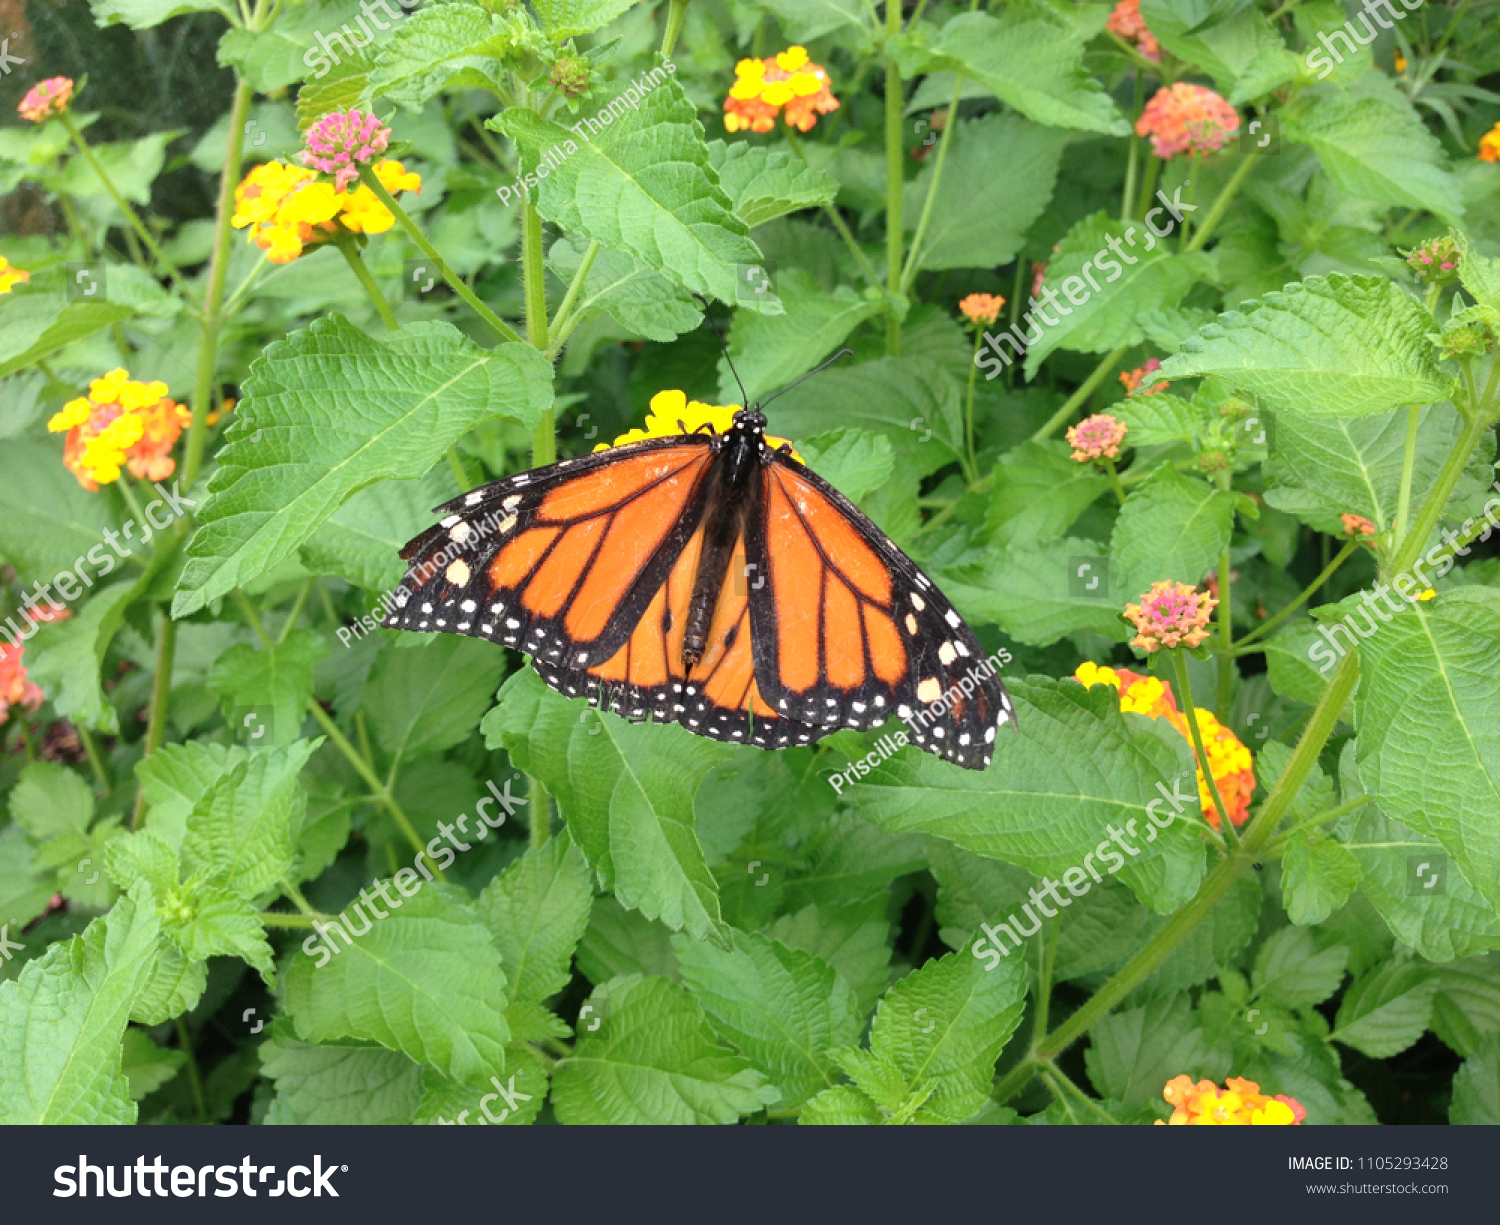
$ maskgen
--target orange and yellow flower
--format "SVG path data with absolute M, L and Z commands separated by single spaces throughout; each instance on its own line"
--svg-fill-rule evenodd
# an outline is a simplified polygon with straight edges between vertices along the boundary
M 33 122 L 39 123 L 67 110 L 75 90 L 75 82 L 69 78 L 58 76 L 42 81 L 28 91 L 17 108 L 22 117 Z
M 978 325 L 992 325 L 997 321 L 1000 311 L 1007 301 L 1003 296 L 980 293 L 971 293 L 958 303 L 960 312 L 970 323 Z
M 1198 707 L 1195 712 L 1211 774 L 1232 824 L 1238 827 L 1248 819 L 1250 802 L 1255 786 L 1252 755 L 1246 746 L 1208 710 Z M 1128 670 L 1103 667 L 1086 660 L 1075 672 L 1074 678 L 1087 687 L 1106 683 L 1119 691 L 1121 711 L 1143 714 L 1153 719 L 1165 718 L 1192 747 L 1191 732 L 1185 715 L 1179 710 L 1170 688 L 1160 679 Z M 1221 825 L 1200 761 L 1197 772 L 1198 795 L 1205 819 L 1216 829 Z
M 1128 430 L 1127 424 L 1108 414 L 1093 414 L 1070 428 L 1066 432 L 1066 440 L 1073 448 L 1071 458 L 1080 463 L 1103 459 L 1112 459 L 1117 457 Z
M 1205 1079 L 1195 1083 L 1185 1073 L 1169 1081 L 1163 1090 L 1163 1099 L 1174 1108 L 1170 1121 L 1157 1120 L 1155 1125 L 1299 1125 L 1306 1119 L 1306 1109 L 1294 1099 L 1285 1095 L 1269 1096 L 1261 1093 L 1258 1083 L 1241 1078 L 1228 1077 L 1222 1090 L 1215 1082 Z
M 1208 87 L 1179 82 L 1162 89 L 1148 102 L 1136 124 L 1136 135 L 1151 137 L 1154 155 L 1166 161 L 1184 152 L 1190 157 L 1207 155 L 1224 147 L 1239 127 L 1238 113 L 1224 98 Z
M 64 446 L 64 464 L 89 492 L 119 479 L 124 466 L 137 478 L 153 481 L 165 480 L 176 470 L 171 450 L 192 418 L 189 409 L 167 398 L 168 386 L 160 381 L 147 383 L 131 380 L 127 371 L 118 368 L 91 382 L 88 395 L 70 401 L 48 421 L 48 431 L 68 433 Z
M 1144 386 L 1149 376 L 1159 370 L 1161 365 L 1160 359 L 1150 358 L 1140 367 L 1120 373 L 1119 378 L 1129 397 L 1154 394 L 1168 387 L 1169 383 L 1165 380 L 1157 381 L 1150 386 Z
M 30 272 L 11 265 L 4 257 L 0 257 L 0 294 L 10 293 L 15 284 L 28 282 L 30 278 Z
M 1345 513 L 1340 515 L 1340 519 L 1346 534 L 1357 539 L 1370 540 L 1376 536 L 1376 528 L 1372 521 L 1365 517 L 1352 513 Z
M 316 171 L 273 161 L 254 167 L 235 191 L 236 209 L 231 221 L 235 228 L 249 228 L 249 239 L 268 253 L 271 263 L 286 264 L 302 255 L 307 247 L 333 239 L 343 233 L 380 234 L 394 226 L 395 218 L 368 187 L 361 185 L 352 191 L 338 190 L 334 183 L 320 179 Z M 421 191 L 420 175 L 407 171 L 401 161 L 386 159 L 374 167 L 378 179 L 388 192 Z
M 10 716 L 10 708 L 17 705 L 33 711 L 42 704 L 45 695 L 37 685 L 29 680 L 23 662 L 24 646 L 0 643 L 0 724 L 7 722 Z M 40 603 L 37 607 L 38 612 L 44 611 L 45 606 Z
M 1199 593 L 1189 584 L 1167 581 L 1154 582 L 1150 590 L 1141 596 L 1138 603 L 1127 605 L 1123 615 L 1135 625 L 1138 632 L 1131 644 L 1149 653 L 1164 647 L 1173 648 L 1180 646 L 1195 648 L 1208 636 L 1207 626 L 1210 613 L 1218 601 L 1213 596 Z
M 1155 63 L 1160 63 L 1160 51 L 1158 42 L 1140 13 L 1140 0 L 1119 0 L 1108 19 L 1107 28 L 1127 42 L 1134 41 L 1137 49 L 1143 57 Z
M 830 91 L 830 79 L 825 69 L 808 58 L 805 47 L 793 46 L 773 57 L 766 59 L 745 58 L 736 64 L 736 81 L 724 103 L 726 129 L 731 132 L 746 130 L 763 133 L 772 131 L 778 111 L 788 125 L 806 133 L 815 125 L 818 116 L 839 109 L 840 103 Z
M 1500 161 L 1500 123 L 1498 123 L 1480 139 L 1478 150 L 1478 156 L 1480 160 L 1495 163 Z
M 662 390 L 652 397 L 644 427 L 631 430 L 617 437 L 610 443 L 600 443 L 594 447 L 595 452 L 652 438 L 673 437 L 695 432 L 708 425 L 717 433 L 727 432 L 732 426 L 733 416 L 742 407 L 737 405 L 713 405 L 694 400 L 690 402 L 682 390 Z M 766 435 L 765 443 L 774 449 L 789 444 L 787 439 Z M 791 454 L 800 462 L 804 462 L 794 449 Z

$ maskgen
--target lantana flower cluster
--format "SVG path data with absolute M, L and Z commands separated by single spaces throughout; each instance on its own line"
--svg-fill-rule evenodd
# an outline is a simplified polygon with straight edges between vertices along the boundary
M 336 191 L 343 192 L 358 176 L 360 164 L 371 164 L 389 145 L 391 131 L 373 114 L 355 108 L 347 111 L 336 111 L 322 117 L 311 126 L 305 136 L 305 147 L 298 155 L 303 165 L 335 177 Z
M 596 444 L 595 452 L 652 438 L 680 436 L 683 432 L 692 433 L 707 425 L 717 433 L 727 432 L 732 426 L 734 414 L 742 408 L 737 405 L 713 405 L 694 400 L 689 401 L 683 391 L 673 389 L 657 392 L 649 402 L 649 411 L 643 428 L 630 430 L 608 443 Z M 766 435 L 764 442 L 773 449 L 789 444 L 787 439 Z M 802 458 L 793 450 L 792 455 L 802 463 Z
M 24 646 L 0 643 L 0 725 L 9 721 L 11 707 L 18 706 L 33 711 L 42 704 L 45 696 L 39 686 L 29 680 L 23 661 Z M 42 611 L 45 605 L 38 605 L 38 611 Z
M 997 321 L 1000 311 L 1006 305 L 1006 300 L 1003 296 L 980 293 L 970 293 L 958 303 L 959 311 L 970 324 L 987 326 L 992 325 Z
M 1119 0 L 1108 19 L 1107 28 L 1127 42 L 1133 42 L 1141 55 L 1154 63 L 1160 63 L 1160 47 L 1140 11 L 1140 0 Z
M 18 111 L 22 117 L 32 122 L 40 123 L 68 109 L 76 85 L 71 78 L 59 76 L 42 81 L 29 90 L 18 106 Z
M 803 132 L 811 130 L 820 115 L 839 109 L 840 104 L 830 90 L 830 78 L 823 67 L 811 61 L 802 46 L 792 46 L 770 59 L 742 59 L 736 66 L 736 81 L 724 103 L 726 129 L 732 133 L 743 129 L 765 134 L 773 129 L 778 112 L 782 113 L 785 123 Z
M 30 278 L 30 272 L 11 265 L 4 257 L 0 255 L 0 294 L 10 293 L 16 284 L 29 282 Z
M 1480 139 L 1478 150 L 1478 156 L 1480 160 L 1493 163 L 1500 162 L 1500 122 Z
M 300 257 L 308 247 L 347 233 L 381 234 L 393 228 L 395 218 L 366 185 L 351 191 L 341 189 L 336 182 L 320 179 L 317 171 L 271 161 L 254 167 L 235 191 L 236 210 L 230 222 L 238 229 L 249 228 L 249 239 L 268 253 L 271 263 L 286 264 Z M 375 164 L 374 173 L 389 193 L 421 190 L 421 175 L 407 171 L 401 161 L 386 159 Z
M 67 432 L 64 448 L 64 464 L 90 493 L 119 479 L 123 466 L 139 479 L 161 481 L 173 474 L 176 465 L 170 453 L 183 430 L 191 423 L 191 413 L 185 406 L 170 400 L 166 383 L 133 381 L 125 369 L 116 369 L 91 382 L 88 395 L 70 401 L 48 421 L 49 432 Z
M 1117 457 L 1129 427 L 1125 423 L 1108 414 L 1093 414 L 1070 428 L 1066 432 L 1066 440 L 1073 448 L 1071 459 L 1081 463 Z
M 1206 87 L 1184 82 L 1161 88 L 1146 105 L 1136 125 L 1137 135 L 1150 137 L 1154 155 L 1166 161 L 1179 155 L 1204 156 L 1223 148 L 1239 128 L 1239 115 L 1221 95 Z
M 1231 822 L 1238 828 L 1248 819 L 1250 801 L 1255 788 L 1252 753 L 1230 729 L 1224 727 L 1210 710 L 1196 707 L 1195 713 L 1209 768 Z M 1178 709 L 1172 690 L 1160 679 L 1128 670 L 1103 667 L 1086 660 L 1075 672 L 1074 678 L 1087 687 L 1104 683 L 1119 690 L 1121 710 L 1145 715 L 1153 719 L 1165 718 L 1192 748 L 1191 731 L 1185 714 Z M 1200 761 L 1196 775 L 1203 816 L 1217 830 L 1221 823 Z
M 1300 1125 L 1307 1117 L 1307 1110 L 1294 1099 L 1286 1095 L 1267 1096 L 1261 1093 L 1258 1083 L 1241 1078 L 1228 1077 L 1222 1090 L 1215 1082 L 1205 1079 L 1195 1082 L 1184 1074 L 1174 1078 L 1163 1088 L 1163 1099 L 1175 1108 L 1169 1121 L 1157 1120 L 1156 1125 Z
M 1422 244 L 1405 254 L 1407 265 L 1416 275 L 1419 280 L 1427 284 L 1444 284 L 1457 279 L 1461 253 L 1457 243 L 1452 237 L 1444 236 Z
M 1207 638 L 1209 617 L 1218 600 L 1212 596 L 1198 592 L 1191 586 L 1181 582 L 1162 581 L 1153 583 L 1150 591 L 1141 596 L 1138 603 L 1127 605 L 1123 614 L 1137 628 L 1137 636 L 1130 644 L 1150 653 L 1163 647 L 1174 648 L 1181 646 L 1194 648 Z
M 1150 376 L 1161 368 L 1160 359 L 1150 358 L 1141 366 L 1131 370 L 1121 372 L 1119 378 L 1126 391 L 1127 395 L 1132 397 L 1155 394 L 1170 386 L 1166 380 L 1156 381 L 1149 386 L 1145 386 Z

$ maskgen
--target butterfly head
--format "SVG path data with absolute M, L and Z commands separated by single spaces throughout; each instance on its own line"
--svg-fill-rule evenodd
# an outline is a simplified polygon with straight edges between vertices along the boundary
M 733 426 L 737 429 L 742 429 L 757 435 L 762 435 L 767 425 L 767 417 L 758 409 L 740 409 L 733 416 Z

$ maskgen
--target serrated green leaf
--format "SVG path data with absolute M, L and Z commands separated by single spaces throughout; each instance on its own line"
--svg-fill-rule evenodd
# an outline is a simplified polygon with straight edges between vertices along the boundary
M 184 907 L 190 910 L 180 917 L 174 915 L 164 920 L 163 931 L 176 943 L 191 962 L 204 962 L 212 956 L 229 956 L 242 958 L 259 971 L 269 986 L 274 986 L 273 954 L 257 910 L 252 904 L 223 888 L 199 886 L 190 890 Z
M 392 590 L 404 574 L 405 564 L 398 555 L 405 543 L 432 524 L 431 509 L 451 496 L 452 488 L 433 473 L 418 481 L 386 480 L 358 491 L 299 547 L 303 563 L 320 575 L 334 575 L 375 594 Z M 366 625 L 359 632 L 369 632 Z
M 498 706 L 484 719 L 483 729 L 490 747 L 505 747 L 518 767 L 541 779 L 557 801 L 570 832 L 604 885 L 626 906 L 700 938 L 723 939 L 716 886 L 694 831 L 692 798 L 707 771 L 734 752 L 730 747 L 692 735 L 681 727 L 633 724 L 610 714 L 595 714 L 549 689 L 528 667 L 510 677 L 500 692 Z
M 729 144 L 716 140 L 708 143 L 709 159 L 723 189 L 732 202 L 732 210 L 747 227 L 754 227 L 789 213 L 832 203 L 838 191 L 836 182 L 827 174 L 781 151 L 740 141 Z
M 696 110 L 670 77 L 647 93 L 637 108 L 623 107 L 604 132 L 575 141 L 568 129 L 524 109 L 512 108 L 490 123 L 517 142 L 526 174 L 537 175 L 543 157 L 555 148 L 553 168 L 540 181 L 532 200 L 542 215 L 564 229 L 626 251 L 689 290 L 734 303 L 739 283 L 735 266 L 760 265 L 760 255 L 744 224 L 730 210 L 731 201 L 714 179 Z
M 1387 412 L 1397 405 L 1431 403 L 1448 399 L 1452 381 L 1437 368 L 1434 349 L 1426 337 L 1433 323 L 1416 300 L 1387 279 L 1333 274 L 1292 283 L 1260 300 L 1248 300 L 1203 329 L 1160 367 L 1160 376 L 1170 379 L 1214 374 L 1257 395 L 1276 411 L 1319 417 L 1358 417 Z
M 586 859 L 580 850 L 562 838 L 552 838 L 542 847 L 530 850 L 494 879 L 478 899 L 477 907 L 487 921 L 501 954 L 513 1002 L 541 1002 L 562 989 L 568 982 L 572 954 L 587 927 L 593 900 L 592 883 Z
M 1176 995 L 1152 1001 L 1141 1008 L 1114 1010 L 1090 1030 L 1091 1042 L 1084 1055 L 1090 1081 L 1102 1097 L 1119 1101 L 1128 1108 L 1137 1108 L 1160 1100 L 1163 1087 L 1179 1073 L 1217 1080 L 1231 1070 L 1229 1052 L 1214 1047 L 1201 1027 L 1186 996 Z
M 1062 152 L 1070 137 L 1064 130 L 1036 125 L 1014 114 L 1002 114 L 960 123 L 953 136 L 943 170 L 940 192 L 934 200 L 916 267 L 932 270 L 999 266 L 1010 262 L 1020 249 L 1026 233 L 1051 201 Z M 934 166 L 931 160 L 904 189 L 903 223 L 915 230 L 932 187 Z M 997 195 L 991 187 L 1002 180 L 1007 190 Z
M 421 1098 L 414 1121 L 419 1124 L 490 1125 L 526 1126 L 535 1121 L 547 1099 L 549 1088 L 549 1071 L 541 1056 L 528 1046 L 514 1045 L 507 1051 L 507 1069 L 504 1079 L 492 1076 L 482 1087 L 465 1085 L 446 1079 L 429 1067 L 421 1068 Z
M 639 0 L 536 0 L 535 7 L 543 28 L 553 41 L 560 41 L 599 30 L 632 8 Z
M 1493 646 L 1500 633 L 1500 590 L 1471 586 L 1445 593 L 1432 602 L 1410 605 L 1360 644 L 1360 687 L 1356 695 L 1359 767 L 1362 779 L 1389 816 L 1440 842 L 1466 880 L 1493 906 L 1500 910 L 1500 830 L 1494 818 L 1500 807 L 1500 663 Z
M 474 2 L 432 5 L 410 13 L 387 40 L 371 52 L 371 64 L 366 91 L 367 100 L 388 98 L 412 109 L 420 109 L 425 102 L 447 87 L 480 87 L 494 92 L 504 88 L 506 62 L 517 50 L 517 29 L 505 18 Z
M 807 43 L 835 31 L 844 31 L 843 37 L 852 37 L 852 32 L 843 30 L 847 27 L 863 28 L 865 24 L 865 10 L 858 0 L 749 0 L 750 7 L 772 14 L 788 40 L 794 43 Z
M 1246 6 L 1226 18 L 1199 17 L 1197 5 L 1187 5 L 1178 0 L 1143 0 L 1140 11 L 1154 37 L 1172 54 L 1207 71 L 1230 102 L 1237 107 L 1290 83 L 1299 73 L 1298 58 L 1287 50 L 1278 32 L 1264 14 Z
M 439 635 L 423 647 L 387 648 L 377 659 L 359 699 L 380 747 L 394 759 L 408 758 L 453 747 L 474 732 L 484 711 L 489 708 L 504 671 L 503 654 L 482 641 L 455 635 Z
M 147 828 L 160 835 L 175 849 L 181 846 L 188 816 L 201 798 L 215 782 L 249 758 L 248 750 L 237 746 L 190 741 L 179 745 L 165 745 L 136 764 L 136 772 L 148 810 Z
M 595 310 L 606 310 L 622 327 L 652 341 L 666 342 L 701 325 L 702 312 L 690 294 L 670 279 L 627 252 L 600 247 L 584 281 L 584 287 L 575 308 L 575 318 Z M 571 284 L 587 244 L 580 238 L 564 238 L 553 245 L 549 254 L 548 265 L 559 278 Z
M 338 946 L 338 955 L 326 958 L 324 946 L 317 946 L 322 965 L 310 953 L 295 957 L 285 975 L 284 1002 L 300 1038 L 311 1043 L 346 1037 L 373 1041 L 431 1065 L 453 1079 L 469 1083 L 503 1070 L 508 1032 L 505 1020 L 506 982 L 499 955 L 486 926 L 457 889 L 429 883 L 382 919 L 363 917 L 372 928 L 349 944 L 340 944 L 337 931 L 324 938 Z M 347 910 L 347 925 L 358 927 Z
M 824 1091 L 807 1103 L 799 1114 L 798 1123 L 802 1125 L 830 1125 L 839 1126 L 862 1125 L 879 1125 L 886 1121 L 878 1105 L 860 1089 L 852 1085 L 838 1085 Z
M 1290 1008 L 1310 1007 L 1324 1001 L 1336 991 L 1343 979 L 1349 951 L 1345 946 L 1336 945 L 1320 950 L 1312 934 L 1303 928 L 1287 927 L 1275 932 L 1261 947 L 1254 962 L 1253 985 L 1257 995 Z
M 1130 493 L 1117 518 L 1111 540 L 1110 579 L 1117 597 L 1133 600 L 1148 591 L 1155 581 L 1169 580 L 1197 586 L 1216 566 L 1229 540 L 1234 521 L 1236 496 L 1232 491 L 1215 489 L 1210 483 L 1183 475 L 1166 465 L 1154 476 Z
M 82 776 L 56 762 L 36 761 L 26 765 L 9 797 L 10 815 L 39 843 L 65 835 L 85 836 L 94 812 L 94 798 L 90 786 Z
M 789 947 L 809 952 L 830 965 L 855 990 L 862 1016 L 867 1014 L 889 985 L 891 974 L 890 924 L 886 917 L 886 895 L 882 893 L 845 905 L 811 904 L 777 919 L 766 931 L 770 937 Z
M 1492 1038 L 1470 1056 L 1455 1075 L 1449 1117 L 1451 1123 L 1461 1125 L 1500 1125 L 1500 1039 Z
M 851 988 L 825 961 L 760 935 L 737 932 L 730 951 L 679 935 L 673 941 L 686 986 L 711 1018 L 716 1029 L 782 1092 L 777 1107 L 784 1110 L 799 1106 L 814 1094 L 833 1085 L 838 1073 L 830 1052 L 858 1040 L 861 1017 Z
M 1202 415 L 1192 403 L 1165 392 L 1125 399 L 1111 408 L 1110 413 L 1128 426 L 1126 445 L 1139 447 L 1181 442 L 1194 442 L 1204 432 Z
M 1351 1046 L 1372 1058 L 1388 1058 L 1408 1048 L 1419 1039 L 1430 1023 L 1433 998 L 1439 982 L 1429 967 L 1417 964 L 1389 962 L 1352 984 L 1341 1002 L 1330 1039 Z
M 1283 859 L 1282 889 L 1289 915 L 1294 923 L 1305 925 L 1320 923 L 1345 903 L 1361 880 L 1362 872 L 1358 859 L 1338 842 L 1304 831 L 1297 831 L 1290 837 Z
M 12 938 L 33 919 L 45 912 L 55 891 L 56 873 L 38 862 L 35 850 L 20 824 L 10 824 L 0 830 L 0 922 L 7 929 L 6 938 Z
M 155 957 L 131 1007 L 130 1020 L 149 1026 L 159 1025 L 186 1012 L 198 1002 L 207 987 L 207 961 L 189 959 L 173 942 L 164 937 L 158 940 Z
M 172 615 L 185 616 L 290 557 L 353 493 L 383 477 L 412 479 L 429 471 L 455 439 L 483 420 L 503 415 L 531 428 L 552 400 L 551 365 L 533 347 L 512 342 L 484 351 L 445 323 L 418 323 L 380 337 L 369 337 L 336 313 L 266 348 L 252 367 L 230 445 L 221 451 L 208 502 L 198 512 L 200 526 L 191 541 Z
M 1029 0 L 1007 5 L 1001 18 L 985 13 L 966 13 L 950 19 L 922 58 L 923 71 L 957 71 L 981 83 L 1003 101 L 1033 121 L 1051 126 L 1127 136 L 1130 126 L 1096 80 L 1082 66 L 1084 43 L 1069 19 Z
M 997 463 L 984 525 L 991 543 L 998 548 L 1041 544 L 1062 537 L 1084 510 L 1109 489 L 1108 479 L 1088 465 L 1082 465 L 1071 459 L 1065 444 L 1048 440 L 1027 442 L 1003 455 Z
M 807 466 L 837 488 L 847 497 L 856 502 L 884 484 L 895 472 L 895 454 L 888 439 L 883 435 L 857 429 L 841 429 L 799 442 L 798 450 Z
M 122 1040 L 134 998 L 150 969 L 160 926 L 151 889 L 142 885 L 134 896 L 120 900 L 108 915 L 95 920 L 84 934 L 54 946 L 43 956 L 29 963 L 16 980 L 0 983 L 0 1124 L 133 1123 L 137 1115 L 122 1068 Z
M 122 1071 L 126 1074 L 131 1099 L 138 1102 L 172 1079 L 187 1059 L 184 1051 L 161 1048 L 143 1030 L 127 1028 L 124 1035 Z
M 276 1092 L 264 1121 L 268 1125 L 390 1125 L 412 1123 L 421 1095 L 421 1068 L 401 1052 L 346 1041 L 316 1045 L 298 1041 L 287 1022 L 281 1019 L 271 1027 L 270 1039 L 258 1048 L 263 1073 L 274 1083 Z
M 358 35 L 362 15 L 359 0 L 324 0 L 320 3 L 285 8 L 270 28 L 259 30 L 231 29 L 220 39 L 217 51 L 218 63 L 233 69 L 260 94 L 271 94 L 306 79 L 320 80 L 333 68 L 344 69 L 354 57 L 346 55 L 352 43 L 343 32 L 347 24 Z M 335 61 L 326 48 L 337 47 L 346 54 Z M 318 44 L 318 32 L 327 32 L 327 44 Z M 320 116 L 336 108 L 328 106 L 318 112 Z M 359 102 L 357 92 L 349 104 Z
M 718 1042 L 701 1007 L 682 987 L 663 978 L 633 976 L 616 980 L 590 998 L 604 1017 L 598 1032 L 583 1031 L 571 1055 L 553 1068 L 553 1104 L 559 1121 L 566 1124 L 633 1123 L 654 1124 L 731 1123 L 775 1100 L 776 1093 L 749 1063 Z
M 314 664 L 328 652 L 327 641 L 310 630 L 294 629 L 286 639 L 260 649 L 246 643 L 235 644 L 214 662 L 207 683 L 224 701 L 227 716 L 248 707 L 270 707 L 270 735 L 257 746 L 286 745 L 298 739 L 312 693 Z M 263 721 L 257 729 L 233 728 L 234 735 L 255 736 L 266 731 Z
M 596 899 L 591 912 L 588 926 L 578 947 L 577 960 L 580 971 L 594 984 L 601 985 L 613 978 L 632 974 L 676 978 L 680 975 L 671 942 L 671 930 L 661 923 L 646 918 L 638 911 L 626 909 L 607 893 Z
M 118 714 L 101 687 L 101 672 L 104 656 L 130 605 L 147 587 L 150 575 L 144 575 L 135 582 L 121 582 L 97 591 L 70 620 L 44 625 L 27 663 L 30 679 L 47 690 L 58 713 L 97 730 L 113 735 L 118 732 Z
M 0 556 L 26 579 L 48 581 L 61 570 L 71 569 L 82 558 L 86 563 L 81 569 L 92 581 L 111 572 L 121 560 L 103 543 L 105 529 L 111 526 L 106 504 L 99 494 L 86 492 L 62 463 L 61 441 L 55 439 L 7 438 L 0 450 Z M 8 616 L 6 639 L 32 632 L 20 612 Z M 86 555 L 94 549 L 97 561 L 89 562 Z
M 1435 968 L 1439 986 L 1434 997 L 1433 1031 L 1461 1056 L 1468 1057 L 1484 1042 L 1500 1036 L 1500 971 L 1485 958 L 1473 958 Z

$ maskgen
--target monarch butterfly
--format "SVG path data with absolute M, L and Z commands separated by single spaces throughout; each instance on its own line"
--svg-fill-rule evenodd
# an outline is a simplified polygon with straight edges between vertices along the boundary
M 907 722 L 911 743 L 963 767 L 982 770 L 989 764 L 997 728 L 1013 718 L 1013 705 L 972 632 L 927 576 L 849 501 L 795 458 L 789 444 L 772 447 L 760 408 L 740 408 L 723 432 L 711 427 L 632 442 L 502 479 L 434 508 L 445 517 L 400 551 L 410 566 L 382 624 L 389 628 L 469 634 L 523 650 L 549 687 L 629 718 L 678 722 L 697 735 L 772 749 L 811 743 L 843 727 L 869 730 L 894 715 Z

